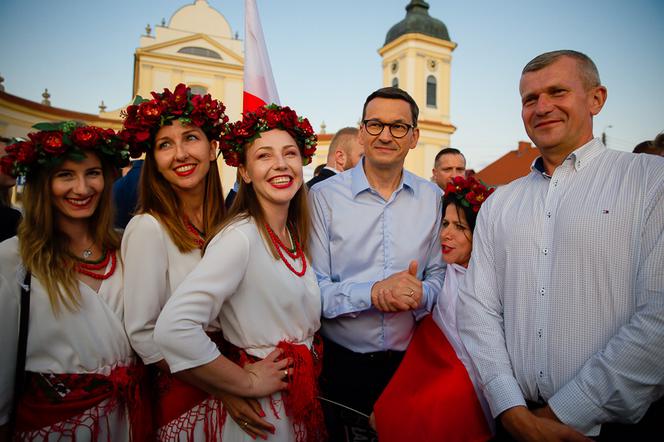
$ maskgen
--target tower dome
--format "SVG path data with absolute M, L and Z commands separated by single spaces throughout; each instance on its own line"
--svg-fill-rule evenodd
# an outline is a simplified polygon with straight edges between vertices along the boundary
M 447 28 L 443 22 L 430 16 L 428 11 L 429 5 L 425 0 L 412 0 L 406 7 L 407 14 L 405 18 L 393 26 L 387 33 L 384 46 L 404 35 L 411 33 L 418 33 L 451 42 Z
M 174 13 L 169 22 L 168 27 L 184 31 L 228 38 L 231 38 L 231 30 L 230 26 L 223 15 L 209 5 L 206 0 L 195 0 L 194 3 L 184 6 Z

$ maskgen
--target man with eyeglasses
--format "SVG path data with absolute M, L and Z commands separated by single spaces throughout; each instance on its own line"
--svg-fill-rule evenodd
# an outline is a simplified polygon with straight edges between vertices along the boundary
M 369 415 L 376 400 L 396 370 L 411 339 L 416 320 L 430 311 L 436 295 L 442 287 L 444 268 L 437 239 L 441 212 L 441 191 L 436 185 L 405 170 L 404 163 L 407 153 L 416 147 L 419 135 L 417 126 L 418 108 L 411 96 L 400 88 L 386 87 L 373 92 L 365 101 L 358 141 L 364 148 L 364 157 L 355 167 L 317 184 L 310 192 L 313 230 L 310 250 L 312 263 L 317 275 L 322 296 L 323 316 L 321 331 L 325 341 L 322 386 L 324 396 Z M 336 424 L 327 421 L 332 440 L 343 439 Z

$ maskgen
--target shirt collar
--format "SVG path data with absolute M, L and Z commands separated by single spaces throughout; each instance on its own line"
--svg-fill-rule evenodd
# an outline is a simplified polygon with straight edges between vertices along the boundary
M 453 264 L 448 264 L 448 267 L 454 269 L 457 274 L 461 276 L 466 274 L 467 268 L 455 263 L 451 263 Z
M 363 157 L 351 171 L 351 189 L 354 199 L 360 192 L 371 190 L 371 187 L 366 176 L 364 169 L 364 164 L 365 158 Z M 402 177 L 400 182 L 395 191 L 397 192 L 404 188 L 409 189 L 417 197 L 414 175 L 402 168 Z
M 565 161 L 570 160 L 573 166 L 577 172 L 587 165 L 591 160 L 598 156 L 601 152 L 605 150 L 606 148 L 599 138 L 595 138 L 569 154 Z M 531 166 L 531 170 L 540 174 L 547 178 L 552 177 L 547 174 L 544 166 L 542 157 L 538 156 L 533 162 Z

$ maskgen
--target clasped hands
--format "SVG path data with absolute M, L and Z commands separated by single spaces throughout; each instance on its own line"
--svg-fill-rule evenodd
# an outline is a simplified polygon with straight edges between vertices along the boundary
M 371 301 L 373 306 L 377 309 L 383 312 L 393 312 L 413 310 L 419 307 L 423 294 L 422 283 L 417 277 L 417 270 L 418 264 L 416 260 L 410 262 L 408 269 L 394 274 L 383 280 L 377 282 L 372 286 L 371 293 Z

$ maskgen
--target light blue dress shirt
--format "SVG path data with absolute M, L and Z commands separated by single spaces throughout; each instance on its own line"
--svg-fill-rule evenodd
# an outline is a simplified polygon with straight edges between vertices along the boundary
M 550 177 L 535 165 L 530 174 L 498 189 L 485 203 L 479 213 L 473 239 L 473 252 L 465 280 L 461 287 L 457 310 L 457 320 L 460 336 L 479 372 L 482 384 L 494 416 L 530 400 L 544 399 L 561 421 L 588 435 L 597 435 L 603 422 L 638 422 L 651 402 L 664 394 L 664 159 L 646 154 L 637 155 L 606 149 L 597 138 L 570 154 Z
M 311 260 L 319 282 L 322 298 L 323 318 L 321 331 L 323 335 L 350 350 L 361 353 L 390 350 L 404 351 L 411 339 L 416 318 L 430 311 L 444 280 L 444 269 L 438 237 L 441 215 L 441 191 L 437 186 L 404 170 L 401 182 L 387 201 L 368 184 L 362 160 L 353 168 L 319 183 L 311 189 L 309 195 L 312 214 L 313 231 L 310 246 Z M 375 283 L 401 271 L 407 270 L 411 259 L 418 262 L 418 278 L 423 281 L 423 297 L 419 310 L 394 313 L 383 313 L 371 306 L 371 288 Z

